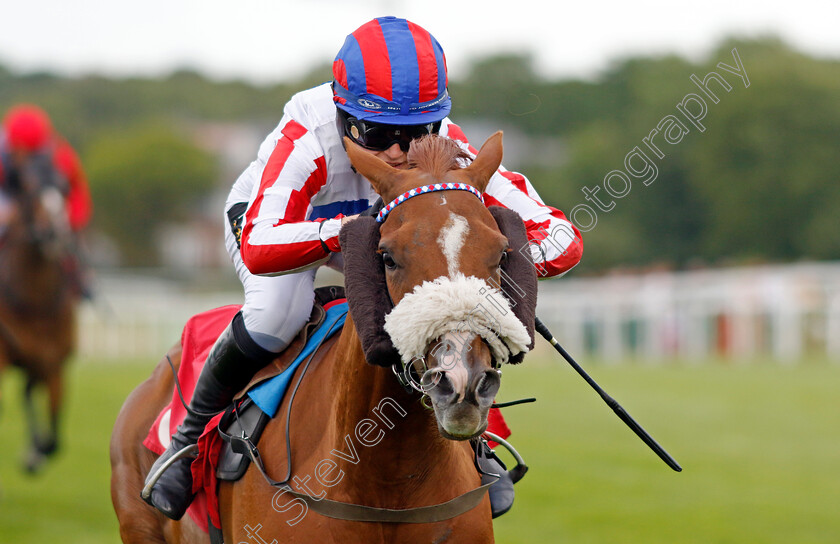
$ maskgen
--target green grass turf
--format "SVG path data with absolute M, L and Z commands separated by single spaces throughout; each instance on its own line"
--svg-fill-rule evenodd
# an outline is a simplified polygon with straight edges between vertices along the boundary
M 732 365 L 727 363 L 605 366 L 582 362 L 596 380 L 684 466 L 683 473 L 675 473 L 659 460 L 564 362 L 544 353 L 524 366 L 505 369 L 500 401 L 535 395 L 539 402 L 504 410 L 515 435 L 511 438 L 532 469 L 518 486 L 514 509 L 495 523 L 498 543 L 763 543 L 840 543 L 840 404 L 835 396 L 840 379 L 840 366 L 810 361 L 790 368 L 771 364 Z M 70 369 L 63 449 L 55 460 L 34 478 L 21 473 L 19 466 L 25 442 L 19 398 L 20 378 L 14 370 L 3 375 L 0 432 L 3 439 L 0 470 L 0 543 L 112 543 L 120 541 L 109 495 L 108 441 L 115 416 L 128 392 L 151 371 L 154 361 L 113 363 L 74 363 Z
M 0 543 L 111 543 L 120 543 L 117 521 L 110 500 L 110 469 L 108 448 L 111 430 L 119 410 L 130 391 L 150 374 L 155 362 L 73 363 L 69 366 L 62 429 L 63 443 L 55 458 L 36 475 L 28 475 L 21 470 L 24 450 L 28 443 L 21 404 L 22 378 L 16 369 L 7 370 L 2 379 L 2 410 L 0 417 L 0 436 L 4 437 L 0 457 Z
M 550 366 L 508 369 L 503 380 L 504 398 L 535 395 L 539 403 L 506 409 L 515 444 L 532 467 L 518 487 L 513 511 L 496 522 L 497 540 L 504 543 L 737 543 L 840 543 L 840 440 L 839 365 L 803 364 L 797 367 L 766 365 L 733 366 L 722 363 L 701 365 L 588 367 L 591 375 L 683 466 L 683 472 L 675 473 L 638 439 L 563 360 Z

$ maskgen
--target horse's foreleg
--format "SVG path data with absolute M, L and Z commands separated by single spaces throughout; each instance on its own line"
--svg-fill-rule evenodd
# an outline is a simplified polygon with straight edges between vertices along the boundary
M 47 386 L 49 398 L 48 410 L 49 408 L 48 432 L 46 439 L 38 445 L 39 450 L 44 456 L 49 456 L 57 451 L 59 443 L 58 444 L 60 416 L 64 397 L 63 382 L 63 370 L 59 366 L 50 375 L 47 381 Z
M 57 419 L 57 411 L 52 410 L 53 390 L 59 391 L 58 396 L 54 399 L 60 402 L 60 379 L 50 378 L 47 387 L 50 399 L 47 427 L 46 431 L 42 431 L 42 423 L 38 416 L 38 410 L 34 401 L 34 395 L 39 385 L 43 385 L 42 381 L 32 376 L 28 376 L 25 386 L 23 399 L 24 403 L 24 410 L 30 437 L 30 446 L 24 461 L 24 469 L 31 473 L 36 472 L 43 464 L 49 455 L 55 451 L 57 447 L 56 431 Z
M 2 412 L 3 404 L 2 378 L 7 364 L 1 354 L 0 357 L 0 412 Z
M 37 451 L 37 444 L 40 439 L 40 435 L 38 418 L 35 412 L 35 406 L 33 400 L 33 396 L 35 389 L 38 384 L 37 380 L 31 376 L 27 376 L 26 382 L 24 387 L 23 404 L 24 412 L 30 439 L 30 445 L 24 460 L 24 468 L 30 473 L 34 472 L 40 467 L 43 462 L 43 456 Z

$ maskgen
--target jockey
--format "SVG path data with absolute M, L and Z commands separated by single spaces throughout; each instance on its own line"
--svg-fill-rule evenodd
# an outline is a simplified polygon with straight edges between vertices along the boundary
M 343 146 L 344 135 L 393 167 L 408 168 L 406 156 L 411 140 L 433 132 L 451 138 L 472 156 L 476 154 L 461 129 L 447 117 L 451 108 L 443 49 L 431 34 L 412 22 L 387 16 L 366 23 L 347 37 L 333 64 L 334 81 L 297 93 L 287 104 L 279 124 L 261 144 L 256 158 L 236 180 L 226 203 L 226 245 L 245 291 L 245 304 L 213 346 L 198 380 L 187 417 L 172 437 L 170 445 L 150 470 L 150 475 L 179 450 L 197 441 L 211 415 L 222 411 L 255 374 L 290 343 L 309 318 L 313 304 L 315 271 L 321 264 L 341 270 L 342 262 L 338 235 L 342 225 L 370 207 L 378 199 L 369 182 L 353 169 Z M 487 205 L 499 205 L 516 210 L 525 222 L 531 244 L 530 251 L 543 276 L 558 276 L 577 264 L 583 251 L 579 233 L 560 211 L 544 204 L 525 176 L 500 168 L 490 181 L 483 196 Z M 179 519 L 192 501 L 190 458 L 178 459 L 157 482 L 148 501 L 170 518 Z M 503 494 L 499 514 L 510 507 L 514 490 L 511 483 Z M 494 503 L 494 488 L 504 487 L 503 479 L 489 489 Z
M 10 195 L 20 189 L 21 173 L 27 170 L 36 173 L 42 188 L 53 187 L 59 191 L 63 199 L 64 214 L 62 218 L 69 230 L 67 254 L 64 264 L 73 283 L 83 297 L 89 296 L 80 261 L 79 248 L 80 231 L 89 223 L 92 212 L 92 203 L 86 178 L 79 159 L 72 147 L 54 130 L 47 114 L 35 105 L 21 104 L 9 109 L 3 121 L 3 129 L 0 138 L 0 192 Z M 0 222 L 5 226 L 6 218 L 0 217 Z

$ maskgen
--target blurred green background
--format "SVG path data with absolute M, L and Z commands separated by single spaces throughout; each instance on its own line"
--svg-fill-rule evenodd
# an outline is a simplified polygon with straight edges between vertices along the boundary
M 451 75 L 452 116 L 477 148 L 493 130 L 506 130 L 506 167 L 524 171 L 546 201 L 570 214 L 579 203 L 598 211 L 598 225 L 585 235 L 586 256 L 575 274 L 594 273 L 614 267 L 645 267 L 653 263 L 675 267 L 840 258 L 840 235 L 835 216 L 840 206 L 840 164 L 837 157 L 840 128 L 840 63 L 835 59 L 816 58 L 799 52 L 777 38 L 724 39 L 705 58 L 695 62 L 675 55 L 620 59 L 592 80 L 549 80 L 537 74 L 529 55 L 502 55 L 475 60 L 467 70 Z M 293 93 L 331 79 L 330 67 L 324 64 L 297 81 L 271 86 L 214 81 L 186 69 L 158 79 L 89 77 L 69 78 L 43 73 L 17 74 L 0 67 L 0 111 L 21 100 L 40 104 L 51 114 L 58 129 L 79 149 L 90 178 L 96 208 L 93 228 L 113 248 L 108 263 L 125 266 L 169 266 L 159 244 L 162 227 L 196 222 L 203 212 L 216 226 L 221 205 L 211 195 L 223 198 L 233 181 L 254 155 L 260 140 L 278 123 L 285 103 Z M 628 195 L 612 200 L 602 188 L 597 198 L 616 205 L 607 214 L 586 198 L 581 188 L 602 186 L 609 171 L 625 170 L 624 157 L 638 146 L 657 165 L 658 175 L 648 186 L 634 177 Z M 665 157 L 659 159 L 643 142 L 667 114 L 680 119 L 687 132 L 677 144 L 664 143 L 662 133 L 651 138 Z M 702 133 L 675 109 L 690 92 L 702 97 L 708 103 Z M 707 85 L 720 101 L 715 105 L 689 78 L 694 75 L 701 80 L 713 70 L 732 87 L 728 92 L 715 81 Z M 257 139 L 240 155 L 229 156 L 241 131 L 250 129 Z M 736 49 L 749 83 L 718 66 L 738 67 L 732 49 Z M 578 214 L 578 223 L 587 223 L 586 213 Z

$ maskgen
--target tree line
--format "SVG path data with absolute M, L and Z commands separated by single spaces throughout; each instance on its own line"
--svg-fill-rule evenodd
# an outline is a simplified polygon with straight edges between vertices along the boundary
M 454 121 L 513 128 L 527 138 L 529 154 L 517 168 L 527 175 L 546 202 L 565 211 L 584 231 L 585 257 L 575 273 L 594 273 L 617 267 L 681 267 L 840 258 L 840 234 L 834 214 L 840 209 L 840 167 L 836 158 L 840 132 L 840 61 L 803 54 L 775 37 L 725 40 L 698 61 L 674 55 L 618 59 L 595 78 L 553 80 L 539 74 L 529 55 L 501 55 L 475 60 L 465 73 L 450 75 Z M 60 131 L 79 149 L 90 178 L 96 209 L 95 226 L 118 243 L 126 264 L 154 264 L 157 258 L 149 234 L 156 224 L 180 220 L 205 193 L 234 180 L 220 180 L 218 159 L 204 151 L 188 130 L 192 124 L 208 121 L 250 123 L 268 132 L 280 119 L 283 105 L 294 92 L 331 79 L 329 66 L 324 64 L 297 81 L 262 87 L 238 81 L 215 81 L 187 69 L 163 78 L 62 77 L 46 73 L 17 74 L 0 67 L 0 108 L 22 100 L 37 103 L 49 111 Z

